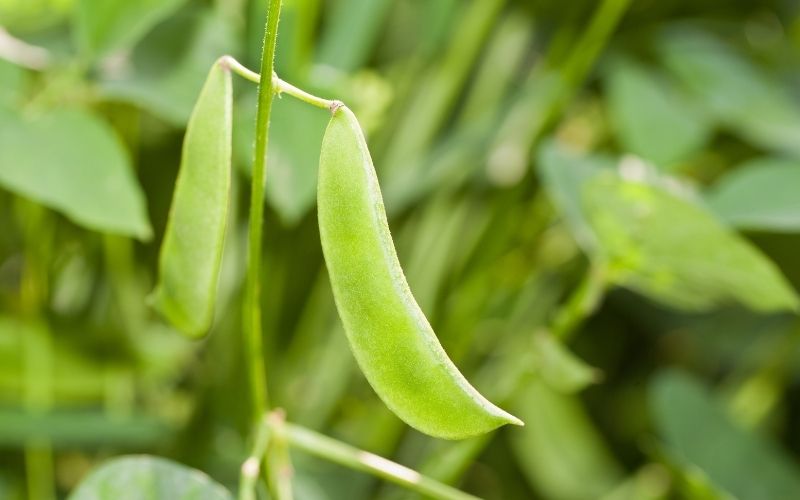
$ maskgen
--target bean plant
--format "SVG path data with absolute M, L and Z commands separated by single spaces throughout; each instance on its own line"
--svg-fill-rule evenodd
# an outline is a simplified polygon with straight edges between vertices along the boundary
M 663 2 L 659 7 L 623 0 L 592 2 L 345 0 L 130 1 L 124 0 L 0 1 L 0 219 L 0 369 L 0 446 L 0 499 L 361 498 L 743 499 L 800 498 L 794 399 L 798 342 L 797 235 L 800 230 L 800 104 L 791 84 L 798 80 L 798 8 L 765 1 L 729 7 L 741 23 L 730 23 L 712 0 Z

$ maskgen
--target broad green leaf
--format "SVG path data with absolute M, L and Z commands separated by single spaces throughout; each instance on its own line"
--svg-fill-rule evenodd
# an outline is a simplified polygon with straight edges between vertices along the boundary
M 650 389 L 652 413 L 659 433 L 674 456 L 685 465 L 700 468 L 715 485 L 742 500 L 762 500 L 800 498 L 800 469 L 774 442 L 754 431 L 748 431 L 736 426 L 713 396 L 701 383 L 689 376 L 680 372 L 668 371 L 656 378 Z
M 586 181 L 604 170 L 613 167 L 614 163 L 610 158 L 583 155 L 570 151 L 553 140 L 544 141 L 538 152 L 537 159 L 537 169 L 545 189 L 563 217 L 573 236 L 586 253 L 592 253 L 596 250 L 598 243 L 595 235 L 586 218 L 581 199 L 581 188 Z
M 186 0 L 77 0 L 73 21 L 76 41 L 82 52 L 92 58 L 100 57 L 110 52 L 131 47 L 157 23 L 173 13 Z
M 660 168 L 669 169 L 703 146 L 708 141 L 711 130 L 707 119 L 698 112 L 697 108 L 651 70 L 628 60 L 617 60 L 611 67 L 606 80 L 611 119 L 622 146 L 627 150 L 653 163 Z
M 527 380 L 524 389 L 516 395 L 514 411 L 524 419 L 526 426 L 514 432 L 510 444 L 530 484 L 545 498 L 557 500 L 594 499 L 611 490 L 622 478 L 620 467 L 610 454 L 601 436 L 575 396 L 560 393 L 538 379 Z
M 22 68 L 0 58 L 0 107 L 4 107 L 12 108 L 17 102 L 23 91 L 25 83 L 25 70 Z
M 800 231 L 800 161 L 775 158 L 764 158 L 750 161 L 738 167 L 715 184 L 708 196 L 709 205 L 721 218 L 738 228 L 757 230 L 780 231 Z
M 635 290 L 670 306 L 688 310 L 700 311 L 730 303 L 740 303 L 758 311 L 796 310 L 798 305 L 797 295 L 775 265 L 748 242 L 722 225 L 702 207 L 656 186 L 625 180 L 609 171 L 587 182 L 583 189 L 584 212 L 599 242 L 598 252 L 594 257 L 608 263 L 616 284 Z
M 0 185 L 21 196 L 29 198 L 61 212 L 78 224 L 94 230 L 134 236 L 144 240 L 151 238 L 151 230 L 147 217 L 144 197 L 135 177 L 126 151 L 112 129 L 103 121 L 89 112 L 76 109 L 60 109 L 31 118 L 22 117 L 9 113 L 0 113 Z
M 195 337 L 205 334 L 212 322 L 226 228 L 230 194 L 232 136 L 232 85 L 230 71 L 219 63 L 213 64 L 188 124 L 183 146 L 181 163 L 159 261 L 159 280 L 151 299 L 155 308 L 183 333 Z
M 764 148 L 796 156 L 800 155 L 800 101 L 793 97 L 785 85 L 724 42 L 705 32 L 689 28 L 678 28 L 667 31 L 660 39 L 657 48 L 664 63 L 671 72 L 677 76 L 696 97 L 698 102 L 730 129 L 740 134 L 745 138 Z
M 556 339 L 548 331 L 541 331 L 534 334 L 533 351 L 534 359 L 533 368 L 544 381 L 552 388 L 565 393 L 575 393 L 598 381 L 602 373 L 592 367 L 570 351 L 564 344 Z
M 105 75 L 100 84 L 100 90 L 105 98 L 128 102 L 140 107 L 178 127 L 183 127 L 189 118 L 209 68 L 221 55 L 231 52 L 234 46 L 233 37 L 230 28 L 223 19 L 216 15 L 203 11 L 198 17 L 197 25 L 189 48 L 180 60 L 175 62 L 171 70 L 165 71 L 160 68 L 152 72 L 141 71 L 136 67 L 130 72 L 117 75 Z
M 129 456 L 112 459 L 90 473 L 70 495 L 68 500 L 111 500 L 126 499 L 149 500 L 233 500 L 232 495 L 221 485 L 200 471 L 185 466 L 169 460 L 153 456 Z

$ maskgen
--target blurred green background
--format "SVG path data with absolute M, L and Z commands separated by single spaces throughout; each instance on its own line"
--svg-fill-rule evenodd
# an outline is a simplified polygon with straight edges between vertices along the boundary
M 280 77 L 316 94 L 348 102 L 367 132 L 399 255 L 413 291 L 449 354 L 477 388 L 528 424 L 464 442 L 435 441 L 407 427 L 378 400 L 357 369 L 337 318 L 322 258 L 314 206 L 317 162 L 327 113 L 285 97 L 274 103 L 268 171 L 263 284 L 264 336 L 270 398 L 291 420 L 392 459 L 487 499 L 800 498 L 800 409 L 798 297 L 800 282 L 800 3 L 793 0 L 284 0 L 276 63 Z M 246 212 L 255 116 L 255 86 L 236 81 L 234 195 L 214 327 L 208 339 L 190 342 L 168 327 L 144 303 L 155 282 L 156 261 L 177 171 L 184 127 L 208 69 L 219 56 L 230 53 L 251 68 L 258 68 L 266 7 L 265 0 L 0 0 L 0 376 L 0 499 L 64 497 L 94 466 L 117 454 L 152 453 L 199 468 L 234 490 L 250 434 L 240 326 L 246 239 Z M 298 499 L 409 499 L 410 493 L 366 475 L 293 452 Z

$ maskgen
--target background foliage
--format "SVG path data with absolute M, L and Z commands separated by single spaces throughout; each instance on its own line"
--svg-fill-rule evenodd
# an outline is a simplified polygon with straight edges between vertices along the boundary
M 412 289 L 452 359 L 483 393 L 511 410 L 528 424 L 464 442 L 439 442 L 409 429 L 383 406 L 358 372 L 338 321 L 320 251 L 314 204 L 319 147 L 327 113 L 287 98 L 275 102 L 268 172 L 263 287 L 264 337 L 271 398 L 292 420 L 395 460 L 485 498 L 716 498 L 771 499 L 800 497 L 800 415 L 798 289 L 800 274 L 800 7 L 796 1 L 647 0 L 561 1 L 471 0 L 284 0 L 276 63 L 282 79 L 348 103 L 366 128 L 399 252 Z M 234 197 L 214 329 L 208 339 L 193 343 L 170 329 L 147 306 L 188 116 L 212 61 L 226 52 L 258 68 L 266 2 L 254 0 L 0 0 L 0 26 L 31 47 L 0 39 L 0 498 L 53 498 L 70 492 L 92 467 L 117 454 L 152 453 L 192 465 L 235 490 L 239 466 L 247 451 L 247 402 L 240 329 L 245 240 L 246 183 L 252 158 L 255 88 L 236 82 Z M 293 452 L 298 498 L 402 498 L 409 494 L 370 477 Z

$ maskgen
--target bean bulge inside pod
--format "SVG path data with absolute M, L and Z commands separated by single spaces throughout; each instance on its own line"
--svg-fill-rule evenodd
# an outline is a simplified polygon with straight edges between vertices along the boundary
M 351 348 L 363 373 L 377 394 L 392 411 L 412 427 L 432 436 L 449 439 L 461 439 L 483 434 L 505 424 L 524 425 L 520 420 L 491 403 L 470 384 L 448 357 L 425 316 L 412 295 L 397 257 L 389 229 L 378 180 L 362 131 L 354 114 L 344 105 L 335 110 L 325 133 L 321 150 L 318 190 L 318 215 L 322 247 L 338 311 L 344 325 Z

